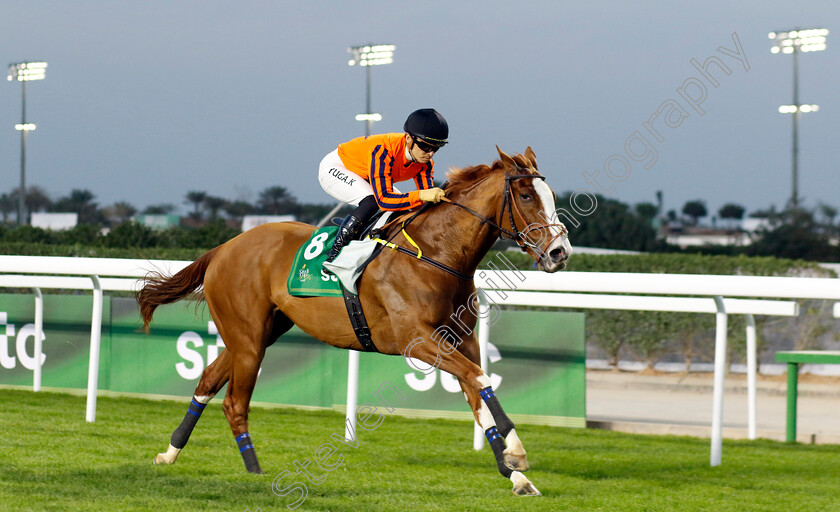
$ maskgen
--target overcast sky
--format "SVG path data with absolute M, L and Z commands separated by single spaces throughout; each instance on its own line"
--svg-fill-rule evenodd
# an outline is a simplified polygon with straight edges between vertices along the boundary
M 449 120 L 451 143 L 435 157 L 438 178 L 449 168 L 490 162 L 496 157 L 495 144 L 511 154 L 532 146 L 549 184 L 558 192 L 598 189 L 625 203 L 654 202 L 657 190 L 663 191 L 665 209 L 680 209 L 687 200 L 704 199 L 713 213 L 726 202 L 742 203 L 749 211 L 784 204 L 791 194 L 791 115 L 778 113 L 778 105 L 792 103 L 793 57 L 770 54 L 769 30 L 822 27 L 834 30 L 840 17 L 840 1 L 778 1 L 517 1 L 229 1 L 5 0 L 0 48 L 6 63 L 37 59 L 49 62 L 46 79 L 27 85 L 27 118 L 38 126 L 27 138 L 27 184 L 43 187 L 54 200 L 77 188 L 92 190 L 100 207 L 124 200 L 140 208 L 170 202 L 186 213 L 185 194 L 192 190 L 253 202 L 268 186 L 286 186 L 303 202 L 333 203 L 317 182 L 318 161 L 339 143 L 364 133 L 364 126 L 353 117 L 364 110 L 365 70 L 347 65 L 347 47 L 371 42 L 397 45 L 394 64 L 372 68 L 373 110 L 383 115 L 374 132 L 400 132 L 406 115 L 417 108 L 434 107 Z M 828 50 L 800 57 L 800 102 L 819 104 L 820 112 L 803 115 L 800 131 L 800 193 L 808 207 L 822 202 L 840 207 L 838 123 L 840 119 L 840 34 L 828 35 Z M 10 192 L 19 182 L 21 95 L 19 82 L 0 85 L 1 192 Z M 691 58 L 703 63 L 715 55 L 731 74 L 710 60 L 709 79 L 691 65 Z M 695 108 L 679 91 L 693 98 L 706 97 Z

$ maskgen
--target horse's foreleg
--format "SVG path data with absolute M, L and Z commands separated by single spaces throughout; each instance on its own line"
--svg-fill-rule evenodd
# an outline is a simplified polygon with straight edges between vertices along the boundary
M 203 373 L 184 418 L 181 423 L 172 434 L 169 447 L 165 453 L 159 453 L 154 460 L 154 464 L 173 464 L 177 459 L 181 451 L 187 443 L 192 432 L 206 405 L 228 380 L 231 368 L 229 352 L 225 349 L 215 361 L 206 368 Z
M 519 495 L 540 495 L 539 491 L 523 473 L 529 467 L 524 448 L 516 433 L 513 423 L 502 409 L 490 385 L 489 377 L 482 373 L 476 380 L 481 388 L 477 392 L 475 387 L 460 379 L 461 386 L 474 413 L 476 420 L 484 431 L 493 452 L 500 473 L 511 480 L 513 484 L 513 493 Z
M 529 468 L 526 451 L 516 432 L 513 424 L 502 408 L 487 379 L 487 386 L 481 389 L 478 395 L 489 410 L 494 420 L 497 431 L 504 439 L 506 447 L 503 452 L 505 465 L 512 470 L 525 471 Z M 458 350 L 477 366 L 480 360 L 479 347 L 476 339 L 473 335 L 458 346 Z M 471 386 L 465 386 L 465 382 L 461 381 L 461 386 L 467 396 L 469 396 L 467 389 Z M 475 403 L 470 403 L 476 412 Z
M 502 409 L 492 390 L 490 379 L 474 361 L 477 360 L 477 345 L 474 339 L 459 347 L 459 351 L 445 353 L 437 350 L 435 346 L 428 343 L 417 344 L 411 351 L 411 357 L 415 357 L 457 377 L 478 423 L 484 431 L 496 459 L 498 469 L 501 474 L 513 482 L 513 492 L 518 495 L 540 495 L 539 491 L 521 471 L 527 469 L 528 465 L 524 449 L 516 436 L 513 424 Z M 506 444 L 506 437 L 512 442 L 509 448 Z

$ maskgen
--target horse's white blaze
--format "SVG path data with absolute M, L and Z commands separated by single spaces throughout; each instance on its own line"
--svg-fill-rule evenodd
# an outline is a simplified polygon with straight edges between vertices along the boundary
M 552 236 L 556 236 L 561 233 L 560 228 L 556 225 L 560 224 L 556 211 L 553 194 L 549 186 L 542 179 L 533 179 L 533 185 L 538 196 L 546 219 L 551 223 L 550 232 Z
M 485 432 L 488 428 L 496 426 L 491 412 L 485 403 L 482 401 L 479 408 L 479 423 L 482 428 Z
M 166 453 L 161 453 L 156 456 L 154 460 L 154 464 L 173 464 L 177 459 L 181 449 L 176 448 L 170 444 L 167 449 Z
M 542 205 L 542 210 L 544 214 L 544 219 L 550 224 L 549 229 L 551 236 L 554 240 L 550 245 L 544 249 L 544 252 L 549 253 L 558 248 L 562 248 L 567 258 L 571 256 L 572 248 L 567 238 L 563 236 L 558 236 L 566 229 L 560 221 L 556 211 L 553 193 L 550 188 L 543 180 L 535 179 L 533 184 Z
M 198 403 L 205 404 L 205 405 L 211 401 L 214 396 L 215 395 L 203 396 L 205 395 L 200 396 L 194 395 L 194 398 Z

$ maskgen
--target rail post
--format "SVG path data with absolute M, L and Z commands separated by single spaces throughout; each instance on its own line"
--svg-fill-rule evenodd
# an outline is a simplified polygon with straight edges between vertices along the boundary
M 710 466 L 717 466 L 721 465 L 722 441 L 722 425 L 724 390 L 724 377 L 726 365 L 727 339 L 727 314 L 722 296 L 714 296 L 717 311 L 716 316 L 716 337 L 714 366 L 713 411 L 711 441 Z
M 86 422 L 95 422 L 97 395 L 99 362 L 101 338 L 101 331 L 103 307 L 103 290 L 98 276 L 90 276 L 93 283 L 93 306 L 91 326 L 91 334 L 89 367 L 87 397 L 86 408 Z
M 35 328 L 34 351 L 33 388 L 34 393 L 41 390 L 42 376 L 42 359 L 43 347 L 42 343 L 44 338 L 43 329 L 43 296 L 39 287 L 35 287 L 32 289 L 35 296 L 35 308 L 34 317 Z

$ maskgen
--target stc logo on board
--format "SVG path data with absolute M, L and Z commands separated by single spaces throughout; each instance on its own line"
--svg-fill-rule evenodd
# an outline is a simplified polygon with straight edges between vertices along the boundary
M 200 378 L 204 369 L 215 360 L 225 347 L 224 343 L 213 321 L 208 321 L 208 335 L 216 337 L 215 342 L 206 344 L 198 333 L 191 331 L 184 332 L 177 338 L 176 349 L 178 354 L 182 360 L 174 366 L 179 376 L 186 380 L 194 380 Z M 436 368 L 430 372 L 431 366 L 418 360 L 412 358 L 406 361 L 410 368 L 416 368 L 421 371 L 413 371 L 405 374 L 404 378 L 407 384 L 413 389 L 421 392 L 431 390 L 439 380 L 444 390 L 452 393 L 461 392 L 460 386 L 456 378 L 450 374 Z M 501 354 L 496 346 L 488 342 L 488 358 L 490 363 L 495 363 L 501 359 Z M 490 377 L 493 389 L 497 391 L 502 380 L 500 375 L 492 373 Z M 0 320 L 5 321 L 5 317 L 0 315 Z
M 418 371 L 407 373 L 404 377 L 407 384 L 413 389 L 417 391 L 427 391 L 433 388 L 438 380 L 445 391 L 453 393 L 462 391 L 457 378 L 450 374 L 437 368 L 430 372 L 432 366 L 414 358 L 405 358 L 407 365 L 411 368 L 417 368 Z M 494 363 L 500 360 L 501 356 L 500 352 L 496 346 L 488 341 L 488 359 L 490 363 Z M 495 373 L 491 373 L 490 376 L 492 388 L 497 391 L 503 378 Z
M 199 334 L 193 331 L 183 332 L 178 338 L 176 344 L 177 353 L 183 360 L 175 365 L 177 373 L 186 380 L 193 380 L 201 377 L 203 370 L 214 361 L 225 347 L 224 343 L 213 321 L 208 321 L 208 335 L 217 337 L 215 343 L 210 343 L 206 345 Z
M 8 317 L 7 312 L 0 312 L 0 366 L 7 369 L 12 369 L 16 367 L 18 363 L 24 368 L 28 370 L 34 370 L 35 366 L 34 347 L 34 340 L 36 333 L 35 325 L 31 323 L 23 325 L 20 329 L 16 329 L 15 325 L 8 323 Z M 29 338 L 33 339 L 32 347 L 31 351 L 33 355 L 29 355 L 26 345 Z M 47 355 L 42 353 L 41 358 L 41 365 L 43 365 Z M 14 345 L 14 352 L 12 352 L 12 342 Z M 44 338 L 42 334 L 42 342 Z

